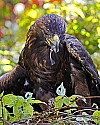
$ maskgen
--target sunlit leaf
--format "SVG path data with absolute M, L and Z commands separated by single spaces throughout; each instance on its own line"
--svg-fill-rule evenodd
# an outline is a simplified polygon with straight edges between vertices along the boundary
M 3 97 L 4 93 L 4 90 L 1 94 L 0 92 L 0 98 Z
M 8 94 L 4 96 L 3 95 L 2 101 L 3 99 L 4 107 L 6 105 L 10 107 L 12 107 L 17 97 L 18 96 L 16 96 L 12 94 Z
M 46 103 L 39 100 L 34 100 L 33 103 L 36 104 L 42 104 L 40 103 L 47 105 Z
M 10 64 L 10 60 L 9 60 L 5 58 L 1 60 L 0 63 L 1 64 Z
M 19 107 L 15 105 L 13 107 L 13 112 L 15 116 L 19 113 Z
M 6 108 L 4 107 L 4 103 L 2 99 L 2 103 L 0 99 L 0 117 L 4 117 L 5 120 L 7 120 L 8 112 Z M 2 97 L 4 92 L 3 91 L 0 95 L 0 97 Z M 1 122 L 1 121 L 0 120 L 0 122 Z
M 70 103 L 70 99 L 68 97 L 64 97 L 63 99 L 63 103 L 68 106 Z
M 4 71 L 7 72 L 11 70 L 12 70 L 13 67 L 10 65 L 4 65 L 3 68 Z
M 97 27 L 97 32 L 100 37 L 100 27 Z
M 93 117 L 94 122 L 99 125 L 100 123 L 100 111 L 96 110 L 93 114 L 92 119 Z
M 33 9 L 30 9 L 29 13 L 28 11 L 28 16 L 32 18 L 36 18 L 37 16 L 37 11 Z
M 63 106 L 63 102 L 61 98 L 60 101 L 59 99 L 56 103 L 55 101 L 55 108 L 61 108 Z
M 57 96 L 55 99 L 56 102 L 62 99 L 64 97 L 62 96 Z
M 29 116 L 32 116 L 33 114 L 33 107 L 32 106 L 28 104 L 29 105 L 27 105 L 23 107 L 24 115 L 23 113 L 24 117 L 27 116 L 25 117 Z

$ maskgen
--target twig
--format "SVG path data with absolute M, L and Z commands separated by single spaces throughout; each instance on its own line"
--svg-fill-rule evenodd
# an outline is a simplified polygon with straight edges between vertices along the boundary
M 6 120 L 2 117 L 0 117 L 0 121 L 1 119 L 3 121 L 3 125 L 5 125 L 6 122 L 6 125 L 11 125 L 11 123 Z
M 2 118 L 4 119 L 4 115 L 3 104 L 2 97 L 0 98 L 2 110 Z M 3 121 L 3 125 L 4 125 L 4 120 L 1 120 Z

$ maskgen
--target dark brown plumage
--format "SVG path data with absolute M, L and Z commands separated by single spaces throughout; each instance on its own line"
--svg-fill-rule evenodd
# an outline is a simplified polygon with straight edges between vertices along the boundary
M 50 50 L 52 45 L 53 47 L 53 43 L 48 44 L 48 41 L 52 39 L 53 38 L 55 34 L 59 35 L 59 38 L 62 39 L 62 36 L 65 32 L 65 21 L 60 17 L 56 15 L 47 15 L 39 19 L 32 25 L 27 34 L 27 38 L 25 46 L 23 50 L 22 51 L 19 61 L 19 65 L 26 69 L 26 70 L 31 82 L 32 87 L 33 85 L 34 90 L 33 90 L 36 95 L 36 98 L 47 102 L 48 99 L 42 97 L 46 94 L 51 97 L 53 97 L 57 94 L 55 92 L 57 87 L 62 81 L 62 71 L 64 70 L 61 61 L 64 61 L 61 59 L 63 55 L 61 56 L 60 54 L 60 56 L 53 51 L 52 54 L 53 57 L 55 61 L 55 64 L 53 65 L 51 64 L 50 55 Z M 41 95 L 43 96 L 40 96 Z
M 96 85 L 100 85 L 100 80 L 96 69 L 92 60 L 90 56 L 81 43 L 74 37 L 65 33 L 66 25 L 64 20 L 60 17 L 56 15 L 52 14 L 48 14 L 38 19 L 30 28 L 27 34 L 27 38 L 25 46 L 21 54 L 21 56 L 19 60 L 19 64 L 26 69 L 27 72 L 35 92 L 36 96 L 36 98 L 47 102 L 48 99 L 42 97 L 51 92 L 50 97 L 52 97 L 56 96 L 55 89 L 63 82 L 67 90 L 67 95 L 70 96 L 73 94 L 80 94 L 84 96 L 95 95 L 99 95 Z M 88 105 L 91 105 L 91 100 L 86 100 L 88 101 Z M 56 42 L 52 39 L 57 35 Z
M 27 77 L 26 76 L 26 72 L 21 66 L 17 64 L 13 70 L 5 74 L 0 77 L 0 94 L 3 90 L 5 94 L 12 93 L 17 95 L 21 94 L 20 95 L 22 94 L 23 95 L 26 93 L 23 93 L 24 89 L 25 80 Z
M 30 28 L 27 34 L 26 44 L 21 53 L 20 56 L 18 64 L 22 68 L 24 69 L 27 74 L 27 78 L 29 82 L 29 86 L 34 94 L 36 98 L 46 102 L 51 98 L 56 96 L 56 90 L 59 85 L 63 82 L 66 89 L 66 94 L 67 96 L 71 96 L 73 94 L 79 94 L 84 96 L 95 95 L 100 95 L 99 91 L 100 83 L 100 79 L 94 64 L 90 56 L 81 43 L 74 37 L 65 33 L 66 29 L 66 24 L 64 20 L 61 17 L 54 14 L 48 14 L 38 19 Z M 100 101 L 98 98 L 97 100 L 93 100 L 93 102 L 97 102 L 100 106 Z M 88 106 L 92 105 L 91 104 L 91 100 L 87 100 L 88 102 Z M 47 107 L 46 107 L 42 105 L 41 107 L 44 111 Z M 3 81 L 5 80 L 0 80 Z M 23 85 L 24 87 L 24 82 Z
M 68 63 L 69 61 L 69 64 L 70 70 L 66 69 L 67 72 L 69 72 L 71 79 L 71 85 L 72 83 L 70 90 L 71 90 L 76 94 L 78 94 L 86 96 L 93 95 L 91 96 L 96 96 L 96 95 L 100 96 L 100 79 L 98 73 L 94 64 L 89 54 L 85 49 L 81 43 L 74 37 L 70 35 L 66 34 L 64 37 L 63 41 L 62 39 L 62 44 L 65 44 L 65 53 L 67 53 L 69 58 L 67 61 Z M 93 99 L 93 102 L 96 102 L 100 107 L 100 99 Z M 88 104 L 91 104 L 90 100 L 88 100 Z

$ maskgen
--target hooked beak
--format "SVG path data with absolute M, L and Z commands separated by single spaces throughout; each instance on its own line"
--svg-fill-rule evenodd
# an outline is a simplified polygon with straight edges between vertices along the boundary
M 55 51 L 55 53 L 59 52 L 59 46 L 60 40 L 58 35 L 56 35 L 58 34 L 54 35 L 54 37 L 50 39 L 46 39 L 46 43 L 50 46 L 51 46 L 51 49 Z
M 53 42 L 55 46 L 55 51 L 56 53 L 59 52 L 59 46 L 60 40 L 58 35 L 56 35 L 52 38 L 55 39 L 53 41 L 55 42 Z
M 51 65 L 54 65 L 56 63 L 54 59 L 52 57 L 52 52 L 54 51 L 56 53 L 60 52 L 59 51 L 59 45 L 60 41 L 58 35 L 55 35 L 51 41 L 50 42 L 51 49 L 50 50 L 50 57 Z

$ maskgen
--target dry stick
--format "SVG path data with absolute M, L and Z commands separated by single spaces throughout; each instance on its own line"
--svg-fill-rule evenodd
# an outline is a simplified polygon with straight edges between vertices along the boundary
M 55 112 L 46 115 L 44 114 L 44 115 L 41 114 L 41 115 L 39 115 L 33 118 L 34 120 L 33 121 L 35 121 L 37 119 L 38 121 L 39 119 L 44 119 L 42 120 L 42 123 L 43 121 L 47 121 L 49 117 L 49 119 L 52 119 L 52 118 L 58 118 L 65 115 L 65 114 L 59 114 L 57 115 L 55 114 Z M 68 107 L 68 106 L 65 106 L 55 111 L 60 111 L 60 110 L 68 110 L 68 109 L 74 109 L 74 108 L 78 109 L 78 108 L 82 108 L 82 109 L 92 109 L 92 110 L 96 110 L 96 108 L 91 108 L 91 107 L 81 107 L 80 105 L 79 107 Z M 73 117 L 73 116 L 70 116 L 70 117 Z M 42 116 L 41 116 L 42 115 Z M 76 116 L 76 115 L 75 116 Z
M 37 114 L 37 115 L 32 117 L 33 121 L 41 119 L 45 119 L 43 120 L 42 121 L 42 122 L 48 120 L 48 116 L 50 120 L 51 117 L 51 119 L 54 118 L 58 118 L 62 116 L 64 116 L 64 114 L 60 114 L 56 115 L 55 112 L 56 110 L 56 112 L 59 111 L 64 110 L 75 109 L 79 110 L 80 109 L 86 109 L 89 110 L 89 109 L 93 110 L 97 110 L 97 108 L 89 107 L 85 107 L 81 106 L 75 107 L 63 106 L 65 107 L 62 107 L 58 109 L 50 108 L 52 109 L 47 110 Z M 87 99 L 88 98 L 89 99 L 96 98 L 100 98 L 100 96 L 91 96 L 87 97 L 83 97 Z M 72 103 L 75 101 L 77 102 L 77 101 L 81 99 L 82 98 L 77 98 L 79 99 L 73 100 Z M 98 109 L 100 109 L 99 107 Z M 83 111 L 81 110 L 79 111 Z M 72 117 L 71 115 L 70 117 Z M 47 113 L 48 112 L 50 113 Z M 39 124 L 39 123 L 38 122 L 38 124 Z
M 73 107 L 65 106 L 60 108 L 59 107 L 58 111 L 63 110 L 74 109 L 72 108 L 81 109 L 87 109 L 98 110 L 96 109 L 100 110 L 100 108 L 87 107 L 85 106 L 86 107 L 81 106 Z M 90 96 L 86 97 L 83 97 L 87 99 L 100 98 L 100 96 Z M 73 103 L 75 101 L 76 102 L 82 99 L 83 98 L 79 98 L 75 100 L 71 103 Z
M 97 108 L 89 107 L 85 107 L 81 106 L 73 107 L 66 106 L 62 107 L 58 109 L 53 110 L 55 109 L 53 108 L 52 108 L 48 110 L 47 109 L 44 113 L 47 112 L 52 112 L 50 113 L 49 113 L 48 118 L 51 114 L 51 116 L 54 115 L 55 115 L 55 111 L 59 111 L 63 110 L 74 109 L 74 108 L 79 109 L 88 109 L 97 110 Z M 95 98 L 100 98 L 100 96 L 90 96 L 88 97 L 83 97 L 86 98 L 90 99 Z M 34 117 L 35 118 L 41 118 L 41 114 L 43 118 L 43 113 L 42 111 L 38 116 Z M 81 99 L 82 98 L 77 98 L 79 99 L 73 100 L 72 103 L 75 101 L 77 102 L 77 101 Z M 99 107 L 98 110 L 100 109 Z M 45 115 L 44 114 L 44 116 L 45 116 Z
M 6 122 L 6 125 L 11 125 L 11 123 L 4 119 L 5 118 L 0 117 L 0 120 L 3 121 L 3 125 L 5 125 Z
M 100 96 L 87 96 L 83 98 L 89 99 L 96 98 L 100 98 Z
M 4 114 L 3 105 L 2 96 L 0 99 L 2 110 L 2 118 L 4 119 Z M 3 121 L 3 125 L 4 125 L 4 120 L 1 120 Z

